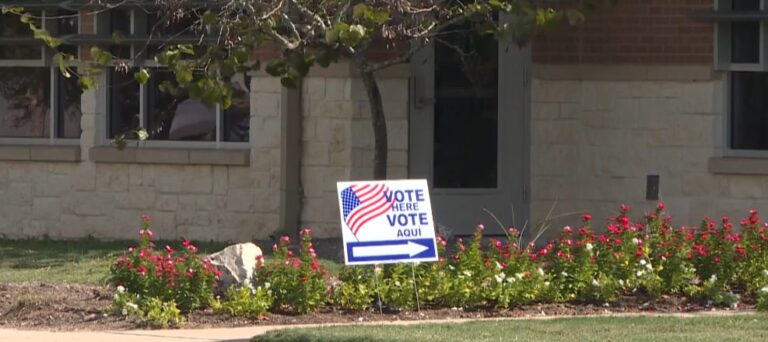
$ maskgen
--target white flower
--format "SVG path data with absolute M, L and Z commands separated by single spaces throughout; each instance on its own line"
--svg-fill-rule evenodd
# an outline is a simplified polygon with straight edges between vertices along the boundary
M 623 279 L 620 279 L 619 282 L 622 287 L 626 284 L 625 283 Z
M 760 291 L 764 293 L 768 293 L 768 286 L 766 286 L 762 288 L 761 289 Z
M 127 306 L 133 309 L 133 310 L 137 310 L 138 309 L 138 305 L 133 303 L 127 303 L 126 306 Z
M 495 262 L 497 269 L 501 269 L 503 268 L 501 264 L 497 261 Z
M 566 277 L 569 275 L 564 271 L 562 271 L 561 274 L 562 276 Z
M 547 282 L 544 282 L 544 286 L 550 286 L 550 282 L 549 281 L 545 281 Z
M 645 266 L 647 264 L 646 260 L 642 259 L 640 259 L 639 264 Z
M 454 270 L 456 268 L 454 266 L 450 265 L 447 267 L 451 270 Z
M 523 279 L 524 275 L 524 273 L 517 273 L 516 272 L 515 277 L 519 280 Z
M 125 308 L 123 308 L 121 312 L 121 313 L 123 316 L 127 316 L 127 309 Z
M 540 276 L 544 276 L 545 273 L 543 269 L 542 268 L 538 268 L 538 272 Z
M 472 272 L 468 270 L 467 270 L 463 272 L 464 275 L 468 277 L 471 277 L 472 276 Z
M 633 244 L 637 245 L 639 242 L 640 241 L 636 238 L 633 238 L 632 240 Z
M 401 285 L 399 281 L 395 281 L 395 285 L 398 287 L 402 286 Z
M 641 270 L 636 272 L 636 276 L 639 277 L 643 276 L 645 273 L 645 272 Z
M 768 276 L 768 270 L 764 270 L 762 271 L 763 275 Z
M 600 284 L 598 280 L 597 279 L 593 279 L 592 281 L 592 285 L 596 287 L 600 287 Z
M 590 243 L 586 243 L 585 248 L 586 250 L 591 251 L 593 249 L 593 245 Z
M 652 271 L 653 267 L 652 268 L 652 264 L 648 263 L 646 266 L 646 268 L 650 271 Z
M 710 281 L 712 282 L 716 282 L 718 278 L 717 278 L 716 274 L 714 274 L 710 277 Z
M 513 277 L 507 277 L 506 280 L 506 282 L 510 283 L 514 283 L 517 279 Z
M 661 258 L 662 261 L 666 261 L 668 259 L 666 257 L 662 255 Z
M 502 272 L 495 276 L 495 278 L 498 283 L 502 283 L 503 282 L 505 278 L 505 274 Z
M 264 288 L 267 289 L 269 289 L 271 285 L 269 282 L 265 282 L 264 284 Z
M 116 289 L 118 293 L 122 293 L 126 290 L 124 286 L 120 285 L 118 285 Z

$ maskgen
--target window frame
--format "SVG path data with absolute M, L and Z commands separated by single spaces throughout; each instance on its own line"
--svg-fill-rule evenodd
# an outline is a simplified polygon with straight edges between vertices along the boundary
M 156 39 L 166 43 L 168 36 L 157 36 L 151 33 L 148 26 L 150 14 L 140 11 L 135 8 L 125 8 L 130 14 L 130 34 L 134 39 L 118 45 L 130 45 L 130 53 L 133 58 L 126 64 L 131 68 L 149 68 L 151 77 L 154 69 L 163 69 L 154 60 L 146 58 L 147 50 Z M 243 142 L 229 141 L 224 141 L 224 134 L 223 130 L 224 120 L 223 116 L 225 111 L 220 104 L 215 104 L 215 137 L 213 141 L 158 140 L 147 140 L 141 141 L 133 139 L 126 139 L 128 146 L 138 146 L 156 148 L 188 148 L 211 149 L 250 149 L 250 135 L 248 141 Z M 149 120 L 149 84 L 139 84 L 139 127 L 147 128 Z M 106 91 L 106 117 L 103 126 L 104 130 L 102 136 L 106 146 L 113 139 L 111 135 L 112 105 L 112 91 Z M 106 37 L 112 35 L 111 28 L 112 24 L 110 16 L 105 13 L 97 16 L 97 36 Z M 136 58 L 138 45 L 146 46 L 143 58 Z M 108 90 L 112 88 L 111 73 L 107 72 L 106 81 Z M 190 36 L 181 35 L 179 42 L 189 40 Z M 253 111 L 249 95 L 249 115 Z M 193 40 L 200 40 L 196 35 Z M 141 39 L 140 43 L 134 42 Z
M 49 72 L 49 107 L 47 115 L 48 119 L 48 137 L 0 137 L 0 145 L 36 145 L 59 146 L 75 146 L 80 144 L 80 137 L 76 138 L 67 138 L 59 136 L 58 124 L 60 120 L 59 115 L 60 97 L 61 87 L 59 87 L 62 76 L 58 70 L 58 66 L 53 63 L 52 59 L 55 54 L 55 51 L 46 46 L 41 42 L 35 45 L 41 46 L 41 55 L 39 59 L 0 59 L 0 68 L 13 67 L 30 67 L 47 69 Z M 41 28 L 49 31 L 56 36 L 57 28 L 55 16 L 59 9 L 47 8 L 40 9 L 40 17 L 43 18 L 40 23 Z M 79 64 L 79 50 L 73 61 L 66 62 L 68 66 L 75 67 Z M 77 34 L 81 33 L 81 16 L 78 10 Z M 29 37 L 29 41 L 37 41 L 35 38 Z M 49 13 L 54 13 L 49 17 Z M 1 40 L 0 44 L 4 44 Z

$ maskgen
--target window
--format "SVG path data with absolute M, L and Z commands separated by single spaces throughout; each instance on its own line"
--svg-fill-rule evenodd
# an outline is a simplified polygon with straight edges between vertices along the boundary
M 141 85 L 132 77 L 138 69 L 132 68 L 128 72 L 111 70 L 109 76 L 110 95 L 109 136 L 112 138 L 140 127 L 146 127 L 150 140 L 226 142 L 249 142 L 250 101 L 249 78 L 241 74 L 232 78 L 231 85 L 234 91 L 231 106 L 225 110 L 219 105 L 208 107 L 201 100 L 190 97 L 186 90 L 179 88 L 172 92 L 162 90 L 161 86 L 165 81 L 175 85 L 175 75 L 170 71 L 158 68 L 150 69 L 151 75 L 149 82 L 145 85 Z
M 116 43 L 110 47 L 112 54 L 122 59 L 132 59 L 129 70 L 110 70 L 108 76 L 109 95 L 108 102 L 108 138 L 114 138 L 143 126 L 147 129 L 150 141 L 180 141 L 209 143 L 232 142 L 249 142 L 250 104 L 250 77 L 243 74 L 236 75 L 230 80 L 233 91 L 232 104 L 227 110 L 218 105 L 206 106 L 201 100 L 191 97 L 185 89 L 165 89 L 164 84 L 176 85 L 175 76 L 171 71 L 157 67 L 152 56 L 162 48 L 157 44 L 180 41 L 196 34 L 194 28 L 188 27 L 197 20 L 194 15 L 169 21 L 165 18 L 158 18 L 155 14 L 128 8 L 99 17 L 108 22 L 99 27 L 107 31 L 100 34 L 115 37 Z M 147 84 L 141 86 L 133 77 L 139 66 L 150 69 L 151 76 Z
M 23 139 L 22 143 L 31 142 L 35 137 L 41 141 L 60 139 L 77 139 L 80 135 L 80 97 L 82 92 L 75 74 L 70 78 L 64 78 L 60 73 L 57 66 L 53 66 L 51 60 L 55 52 L 47 48 L 32 36 L 28 26 L 22 23 L 16 15 L 8 13 L 0 16 L 0 29 L 3 33 L 0 37 L 0 138 L 7 142 L 14 142 L 8 139 Z M 79 18 L 76 12 L 46 10 L 32 13 L 37 25 L 46 29 L 57 35 L 77 34 Z M 63 50 L 77 57 L 77 49 L 73 46 L 62 46 Z

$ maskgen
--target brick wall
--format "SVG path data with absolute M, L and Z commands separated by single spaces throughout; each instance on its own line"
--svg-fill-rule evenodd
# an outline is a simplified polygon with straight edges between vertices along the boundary
M 534 62 L 544 64 L 711 64 L 713 59 L 713 22 L 691 20 L 687 15 L 694 10 L 712 9 L 714 0 L 620 0 L 618 6 L 604 5 L 595 11 L 586 13 L 587 18 L 586 23 L 575 28 L 568 25 L 562 25 L 541 33 L 536 38 L 534 44 Z

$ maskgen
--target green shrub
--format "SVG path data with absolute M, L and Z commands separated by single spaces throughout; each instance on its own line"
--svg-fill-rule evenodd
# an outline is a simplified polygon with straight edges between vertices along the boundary
M 324 305 L 330 291 L 326 284 L 326 268 L 318 263 L 315 251 L 311 241 L 311 232 L 308 228 L 300 232 L 301 244 L 298 256 L 294 256 L 293 252 L 289 250 L 290 238 L 286 236 L 280 238 L 279 244 L 273 246 L 274 256 L 268 264 L 260 263 L 257 269 L 254 287 L 259 288 L 270 282 L 274 299 L 272 310 L 286 310 L 301 314 L 315 311 Z
M 273 301 L 272 294 L 267 282 L 264 287 L 260 287 L 254 288 L 249 286 L 239 287 L 232 286 L 227 289 L 224 300 L 213 299 L 211 306 L 215 313 L 226 313 L 234 316 L 251 318 L 254 319 L 263 316 L 272 305 Z
M 130 248 L 126 254 L 118 258 L 110 270 L 109 283 L 115 286 L 122 286 L 127 292 L 139 295 L 143 298 L 157 298 L 164 302 L 175 302 L 184 313 L 195 309 L 207 306 L 212 296 L 216 279 L 219 275 L 219 271 L 206 260 L 201 259 L 197 254 L 197 248 L 188 241 L 184 241 L 180 252 L 175 251 L 172 247 L 167 246 L 161 251 L 156 249 L 151 240 L 154 233 L 150 230 L 150 219 L 146 215 L 142 217 L 142 227 L 139 232 L 140 237 L 139 246 L 135 248 Z

